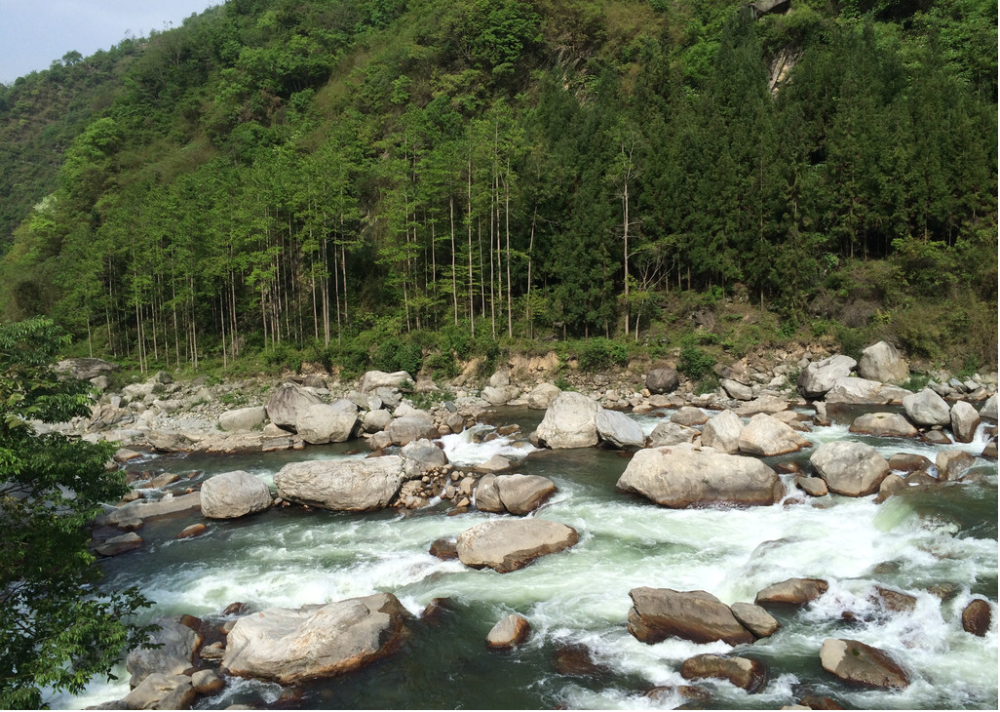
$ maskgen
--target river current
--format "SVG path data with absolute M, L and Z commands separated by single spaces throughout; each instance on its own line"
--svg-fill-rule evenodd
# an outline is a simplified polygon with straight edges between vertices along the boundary
M 961 612 L 975 594 L 997 601 L 997 463 L 977 459 L 972 481 L 894 496 L 879 506 L 872 497 L 805 497 L 787 480 L 789 497 L 772 507 L 670 510 L 614 490 L 629 459 L 605 450 L 534 451 L 529 444 L 501 438 L 477 445 L 469 431 L 443 438 L 446 455 L 456 465 L 480 464 L 497 452 L 519 461 L 516 472 L 547 476 L 559 491 L 535 516 L 565 523 L 580 532 L 578 545 L 505 575 L 431 557 L 428 545 L 498 515 L 474 512 L 452 517 L 436 506 L 415 512 L 338 513 L 289 507 L 234 521 L 210 521 L 208 534 L 184 541 L 173 538 L 200 514 L 150 522 L 140 531 L 145 547 L 103 562 L 106 587 L 137 586 L 155 604 L 143 617 L 188 614 L 220 621 L 224 607 L 239 600 L 254 610 L 327 602 L 384 591 L 394 593 L 418 618 L 433 599 L 449 599 L 443 616 L 412 623 L 413 635 L 399 652 L 359 672 L 302 686 L 295 708 L 593 708 L 672 709 L 692 702 L 674 688 L 690 684 L 679 675 L 684 659 L 700 653 L 739 653 L 762 660 L 771 677 L 763 691 L 751 695 L 724 682 L 698 681 L 710 696 L 697 707 L 724 709 L 777 709 L 810 694 L 832 697 L 847 708 L 944 709 L 998 709 L 998 646 L 995 604 L 991 629 L 983 639 L 962 631 Z M 824 578 L 830 591 L 803 609 L 777 613 L 782 629 L 750 646 L 700 645 L 674 639 L 647 646 L 627 633 L 628 591 L 639 586 L 708 591 L 726 603 L 753 600 L 757 590 L 791 577 Z M 897 692 L 851 688 L 820 668 L 819 648 L 827 637 L 852 638 L 888 651 L 911 673 L 912 684 Z M 202 472 L 195 480 L 241 468 L 269 483 L 284 463 L 304 459 L 365 457 L 350 443 L 282 453 L 152 458 L 137 467 L 178 473 Z M 279 685 L 231 678 L 224 693 L 199 700 L 196 707 L 219 709 L 238 703 L 259 707 L 284 706 Z M 937 448 L 911 440 L 860 438 L 847 432 L 849 418 L 805 435 L 815 446 L 832 440 L 863 439 L 887 458 L 898 452 L 919 453 L 933 461 Z M 513 611 L 524 615 L 533 627 L 530 640 L 514 652 L 486 650 L 485 635 L 498 620 Z M 123 664 L 116 681 L 95 680 L 80 697 L 55 696 L 51 707 L 79 708 L 123 697 L 129 689 Z M 885 614 L 872 600 L 876 584 L 917 597 L 914 611 Z M 519 423 L 526 434 L 538 424 L 542 413 L 500 408 L 494 424 Z M 569 649 L 591 660 L 583 670 L 560 664 Z M 983 425 L 972 444 L 950 446 L 978 455 L 987 441 Z M 669 410 L 636 418 L 648 434 Z M 808 459 L 811 449 L 765 462 Z

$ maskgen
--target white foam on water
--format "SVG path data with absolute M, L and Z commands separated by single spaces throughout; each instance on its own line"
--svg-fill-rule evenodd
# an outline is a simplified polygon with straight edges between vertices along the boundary
M 535 449 L 530 443 L 522 440 L 516 441 L 507 436 L 500 436 L 487 442 L 477 443 L 472 438 L 478 434 L 484 434 L 495 431 L 495 427 L 484 424 L 477 424 L 457 434 L 444 435 L 440 439 L 449 462 L 461 466 L 473 466 L 485 463 L 495 455 L 500 455 L 514 462 L 522 460 Z

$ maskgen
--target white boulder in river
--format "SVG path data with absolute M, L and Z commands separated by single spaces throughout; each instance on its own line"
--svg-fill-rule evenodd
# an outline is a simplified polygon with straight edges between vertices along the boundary
M 266 412 L 272 423 L 286 430 L 294 430 L 299 414 L 311 406 L 322 403 L 321 399 L 313 393 L 295 384 L 285 384 L 276 389 L 266 405 Z
M 645 436 L 638 423 L 623 413 L 600 408 L 597 414 L 595 422 L 599 437 L 602 441 L 620 449 L 638 449 L 643 447 L 645 443 Z
M 404 480 L 411 475 L 419 476 L 419 470 L 408 474 L 405 459 L 399 456 L 386 456 L 356 461 L 311 461 L 288 463 L 273 478 L 280 497 L 290 501 L 326 509 L 342 511 L 365 511 L 386 507 L 399 490 Z
M 809 364 L 800 375 L 797 384 L 805 397 L 820 397 L 827 393 L 834 385 L 838 379 L 848 377 L 851 371 L 857 364 L 854 359 L 844 355 L 835 355 Z
M 858 371 L 863 378 L 897 385 L 906 381 L 909 377 L 909 370 L 907 362 L 902 358 L 895 347 L 883 340 L 863 350 L 858 366 Z
M 772 505 L 784 496 L 785 490 L 777 474 L 761 461 L 754 458 L 729 455 L 710 448 L 697 448 L 691 445 L 683 444 L 664 448 L 640 450 L 632 459 L 617 484 L 618 491 L 640 494 L 663 506 L 674 508 L 711 504 Z
M 596 420 L 599 408 L 598 404 L 581 394 L 569 391 L 560 393 L 550 404 L 535 433 L 539 443 L 552 449 L 562 449 L 585 448 L 597 445 L 598 439 Z
M 489 567 L 500 573 L 508 573 L 524 567 L 541 556 L 559 552 L 576 544 L 579 538 L 575 529 L 559 523 L 542 519 L 531 518 L 518 520 L 500 519 L 484 522 L 465 531 L 457 538 L 457 551 L 460 561 L 467 566 L 474 568 Z
M 229 633 L 222 667 L 232 675 L 274 681 L 286 686 L 308 679 L 350 672 L 391 653 L 407 634 L 406 621 L 410 616 L 395 596 L 389 592 L 322 605 L 311 605 L 296 609 L 272 608 L 240 618 Z
M 946 401 L 939 395 L 928 387 L 919 392 L 902 398 L 902 404 L 907 417 L 914 423 L 919 426 L 950 425 L 950 409 Z
M 888 462 L 872 447 L 863 443 L 842 441 L 825 443 L 815 450 L 810 458 L 810 462 L 821 478 L 825 480 L 830 491 L 847 496 L 864 496 L 877 492 L 882 482 L 890 472 Z
M 244 471 L 232 471 L 212 477 L 204 482 L 201 489 L 201 509 L 204 516 L 215 519 L 229 519 L 268 509 L 272 503 L 270 491 L 266 484 L 259 479 Z
M 810 445 L 808 441 L 788 425 L 767 414 L 760 413 L 752 417 L 747 425 L 742 428 L 738 437 L 739 450 L 745 454 L 757 456 L 773 456 L 795 452 Z
M 263 424 L 266 418 L 266 412 L 264 407 L 260 406 L 249 407 L 225 411 L 219 417 L 219 427 L 225 431 L 251 430 Z
M 318 403 L 297 412 L 295 426 L 296 431 L 308 444 L 323 444 L 344 442 L 349 439 L 357 422 L 357 408 L 354 403 L 345 398 L 332 405 Z

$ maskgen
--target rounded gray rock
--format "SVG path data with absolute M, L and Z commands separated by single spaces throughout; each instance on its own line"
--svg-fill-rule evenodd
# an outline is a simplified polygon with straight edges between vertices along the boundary
M 201 508 L 204 516 L 215 519 L 230 519 L 265 510 L 271 506 L 272 498 L 268 486 L 259 479 L 244 471 L 232 471 L 212 477 L 205 481 L 201 489 Z

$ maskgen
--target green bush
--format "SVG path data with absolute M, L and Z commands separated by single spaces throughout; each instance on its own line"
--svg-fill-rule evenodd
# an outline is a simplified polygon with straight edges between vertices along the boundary
M 678 365 L 680 370 L 688 378 L 692 380 L 699 380 L 710 371 L 715 362 L 714 358 L 702 350 L 694 346 L 689 345 L 682 348 L 680 361 Z
M 430 354 L 425 358 L 424 363 L 425 368 L 429 371 L 432 376 L 439 376 L 447 378 L 452 378 L 459 373 L 457 362 L 452 352 L 439 352 Z
M 595 338 L 584 342 L 579 352 L 578 361 L 581 370 L 588 372 L 595 372 L 608 368 L 611 362 L 611 354 L 607 339 Z
M 423 360 L 422 352 L 420 346 L 414 343 L 403 341 L 397 338 L 390 338 L 383 341 L 377 346 L 372 358 L 373 365 L 376 369 L 388 372 L 405 371 L 415 377 L 416 373 L 420 370 Z

